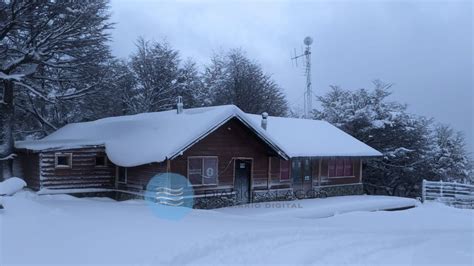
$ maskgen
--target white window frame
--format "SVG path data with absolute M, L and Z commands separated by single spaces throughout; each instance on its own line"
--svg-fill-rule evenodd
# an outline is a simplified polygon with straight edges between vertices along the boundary
M 59 152 L 55 153 L 55 168 L 58 169 L 71 169 L 72 167 L 72 153 L 66 153 Z M 62 156 L 67 156 L 69 164 L 67 165 L 59 165 L 58 162 L 58 157 Z
M 190 183 L 192 187 L 212 186 L 217 186 L 219 183 L 219 160 L 218 156 L 188 156 L 187 161 L 187 177 L 189 181 L 189 163 L 190 159 L 201 159 L 201 183 L 199 184 L 193 184 L 190 182 L 188 183 Z M 216 177 L 216 182 L 211 184 L 204 184 L 203 179 L 204 181 L 204 172 L 203 174 L 204 168 L 204 160 L 205 158 L 209 158 L 216 159 L 217 161 L 217 167 L 216 165 L 217 170 Z
M 108 159 L 106 155 L 105 154 L 101 155 L 103 154 L 96 154 L 95 159 L 94 157 L 95 163 L 95 167 L 99 168 L 103 168 L 108 166 Z M 104 159 L 104 164 L 102 165 L 98 165 L 97 162 L 97 157 L 103 157 Z

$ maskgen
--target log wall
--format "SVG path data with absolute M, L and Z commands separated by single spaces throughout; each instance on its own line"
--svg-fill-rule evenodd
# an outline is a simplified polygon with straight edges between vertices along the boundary
M 112 162 L 108 161 L 107 166 L 96 166 L 95 159 L 97 155 L 105 155 L 105 151 L 103 147 L 98 147 L 94 148 L 85 148 L 56 151 L 43 152 L 39 154 L 40 180 L 41 188 L 52 189 L 75 189 L 98 188 L 114 188 L 115 184 L 115 166 Z M 72 153 L 72 164 L 71 168 L 55 168 L 55 153 Z

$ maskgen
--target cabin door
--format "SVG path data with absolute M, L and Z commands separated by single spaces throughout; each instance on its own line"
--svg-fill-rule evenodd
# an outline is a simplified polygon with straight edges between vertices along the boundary
M 251 196 L 251 160 L 237 159 L 235 161 L 235 167 L 234 171 L 235 175 L 234 184 L 234 188 L 236 195 L 237 203 L 242 204 L 250 202 Z
M 292 168 L 291 170 L 293 190 L 294 196 L 299 199 L 305 198 L 307 197 L 311 197 L 312 189 L 312 182 L 311 163 L 311 159 L 307 158 L 296 158 L 292 160 Z

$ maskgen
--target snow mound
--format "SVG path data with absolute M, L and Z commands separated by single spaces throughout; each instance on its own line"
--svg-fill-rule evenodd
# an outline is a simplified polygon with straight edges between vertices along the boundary
M 175 221 L 160 219 L 152 214 L 145 201 L 139 200 L 120 202 L 87 198 L 68 199 L 61 196 L 39 196 L 28 191 L 23 191 L 11 197 L 5 197 L 2 202 L 8 211 L 0 214 L 0 265 L 229 265 L 389 265 L 473 265 L 473 211 L 453 208 L 439 204 L 422 204 L 416 208 L 394 212 L 365 212 L 357 211 L 320 219 L 303 219 L 301 210 L 308 210 L 307 214 L 316 216 L 321 208 L 334 207 L 334 211 L 345 211 L 352 200 L 360 206 L 362 202 L 372 205 L 377 202 L 403 202 L 400 198 L 372 198 L 368 196 L 360 196 L 276 202 L 270 204 L 301 204 L 301 208 L 280 208 L 276 206 L 265 208 L 237 208 L 221 210 L 194 210 L 181 220 Z M 274 216 L 261 215 L 263 211 Z
M 0 196 L 7 195 L 12 195 L 21 190 L 27 185 L 25 181 L 23 179 L 16 177 L 12 177 L 2 182 L 0 182 Z
M 280 216 L 283 214 L 299 218 L 309 219 L 324 218 L 347 213 L 356 212 L 364 212 L 383 211 L 410 208 L 419 206 L 420 202 L 414 199 L 408 198 L 389 196 L 361 195 L 353 195 L 351 196 L 340 196 L 324 198 L 306 199 L 286 202 L 273 202 L 253 203 L 245 205 L 240 205 L 218 209 L 215 211 L 235 215 L 241 215 L 264 216 L 271 217 Z

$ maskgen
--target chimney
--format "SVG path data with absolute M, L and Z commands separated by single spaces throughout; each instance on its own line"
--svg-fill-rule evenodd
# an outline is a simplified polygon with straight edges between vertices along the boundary
M 268 118 L 268 114 L 267 112 L 263 112 L 262 114 L 261 127 L 265 130 L 267 129 L 267 125 L 268 121 L 267 118 Z
M 181 114 L 183 111 L 183 105 L 182 96 L 178 96 L 177 99 L 177 114 Z

